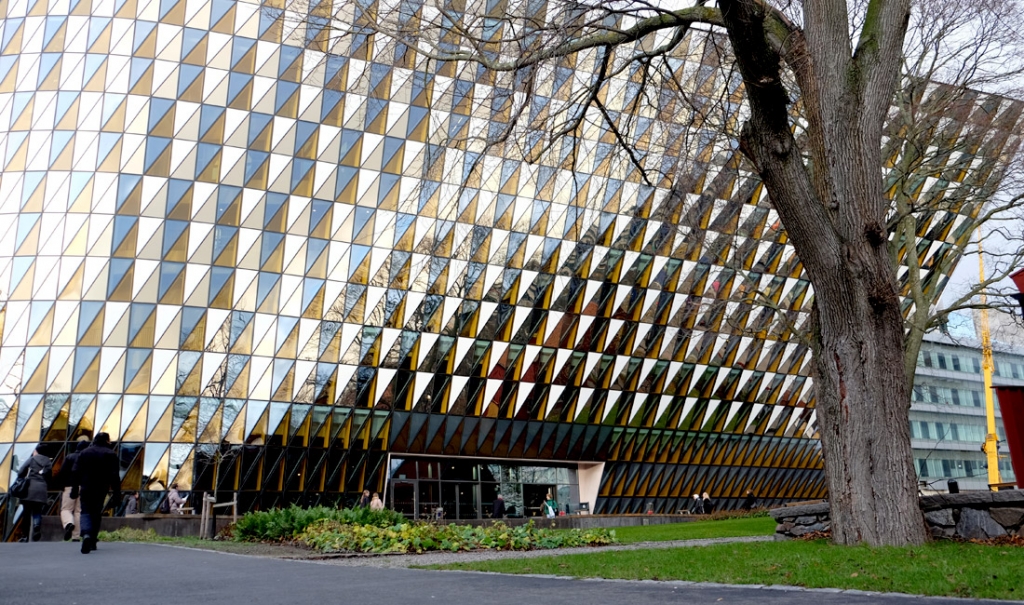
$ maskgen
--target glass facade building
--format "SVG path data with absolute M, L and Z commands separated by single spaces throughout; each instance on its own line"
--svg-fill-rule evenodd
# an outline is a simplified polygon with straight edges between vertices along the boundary
M 732 125 L 743 118 L 742 88 L 713 34 L 692 30 L 657 69 L 623 68 L 604 82 L 605 120 L 591 106 L 571 133 L 553 136 L 580 105 L 579 86 L 596 78 L 595 50 L 552 63 L 525 81 L 468 63 L 440 63 L 364 25 L 373 2 L 326 4 L 221 0 L 6 0 L 0 8 L 0 493 L 7 492 L 14 468 L 43 440 L 58 465 L 73 440 L 105 430 L 118 442 L 124 488 L 155 495 L 173 481 L 185 490 L 237 492 L 243 509 L 295 502 L 351 502 L 364 488 L 388 493 L 388 503 L 428 514 L 447 499 L 469 516 L 485 516 L 492 490 L 506 488 L 524 511 L 540 487 L 599 513 L 676 512 L 699 490 L 729 508 L 751 489 L 767 503 L 825 495 L 806 346 L 796 337 L 807 323 L 812 291 L 762 186 L 734 142 L 696 123 L 702 101 Z M 974 168 L 1017 148 L 1020 104 L 979 94 L 953 121 L 974 126 L 953 134 L 968 143 L 946 157 L 955 170 L 922 176 L 918 193 L 1002 176 Z M 921 222 L 927 288 L 941 288 L 945 276 L 929 272 L 959 235 L 956 213 L 938 212 Z M 0 495 L 0 518 L 13 518 L 11 503 Z
M 980 347 L 976 340 L 933 335 L 925 341 L 919 354 L 910 414 L 912 444 L 918 478 L 932 490 L 945 491 L 947 481 L 955 478 L 961 490 L 988 490 L 987 457 L 980 447 L 984 443 L 987 432 L 984 385 Z M 996 342 L 994 346 L 994 361 L 993 384 L 1005 386 L 1024 386 L 1024 356 L 1019 348 Z M 999 467 L 1002 482 L 1013 483 L 1015 476 L 1006 448 L 1004 428 L 997 395 L 995 399 L 996 431 L 1001 444 Z

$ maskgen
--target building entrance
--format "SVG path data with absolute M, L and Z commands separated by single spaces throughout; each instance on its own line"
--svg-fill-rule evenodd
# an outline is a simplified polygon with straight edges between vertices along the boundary
M 394 510 L 412 519 L 429 519 L 444 520 L 492 518 L 493 504 L 499 493 L 503 496 L 507 518 L 543 516 L 542 504 L 549 493 L 557 501 L 559 511 L 574 510 L 579 506 L 579 483 L 577 466 L 572 464 L 525 463 L 518 461 L 454 458 L 392 457 L 388 471 L 388 504 Z

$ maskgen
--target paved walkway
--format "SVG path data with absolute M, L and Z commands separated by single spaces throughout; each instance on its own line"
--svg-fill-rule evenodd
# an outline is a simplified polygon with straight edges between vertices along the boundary
M 82 556 L 72 543 L 38 543 L 34 544 L 0 544 L 0 603 L 7 605 L 82 605 L 196 603 L 215 605 L 271 605 L 317 603 L 445 604 L 454 603 L 497 605 L 558 605 L 642 603 L 646 605 L 751 604 L 835 605 L 880 603 L 903 604 L 911 600 L 934 604 L 964 604 L 955 599 L 920 599 L 896 595 L 725 586 L 676 582 L 642 582 L 571 580 L 558 578 L 418 570 L 340 567 L 322 562 L 282 560 L 235 555 L 150 544 L 101 543 L 98 552 Z

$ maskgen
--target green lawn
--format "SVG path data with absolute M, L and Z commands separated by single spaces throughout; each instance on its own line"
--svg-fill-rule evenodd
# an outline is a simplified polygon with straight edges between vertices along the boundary
M 606 578 L 703 581 L 737 584 L 790 585 L 980 598 L 1016 599 L 1024 596 L 1024 548 L 940 542 L 914 548 L 837 547 L 825 541 L 789 541 L 783 542 L 742 543 L 671 549 L 648 549 L 546 557 L 533 559 L 512 559 L 453 564 L 434 568 Z
M 765 535 L 773 535 L 776 524 L 771 517 L 744 518 L 710 521 L 699 521 L 660 525 L 624 527 L 615 529 L 617 539 L 623 543 L 631 543 L 647 541 L 663 541 Z

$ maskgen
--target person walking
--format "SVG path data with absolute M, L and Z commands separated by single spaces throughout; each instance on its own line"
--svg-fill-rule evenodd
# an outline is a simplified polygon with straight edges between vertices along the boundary
M 547 492 L 545 500 L 543 504 L 542 503 L 542 508 L 544 513 L 547 518 L 553 518 L 557 515 L 558 506 L 557 502 L 553 498 L 550 492 Z
M 78 483 L 74 473 L 74 466 L 81 452 L 89 446 L 88 438 L 83 438 L 76 443 L 75 451 L 67 455 L 57 475 L 56 480 L 58 487 L 62 489 L 60 519 L 64 531 L 63 541 L 80 541 L 81 513 L 81 505 L 80 498 L 71 498 L 71 492 Z
M 384 504 L 380 498 L 378 493 L 373 493 L 371 501 L 369 507 L 371 511 L 382 511 L 384 508 Z
M 492 505 L 492 518 L 499 519 L 504 519 L 506 515 L 505 503 L 502 495 L 498 493 Z
M 708 492 L 704 492 L 702 496 L 703 504 L 703 510 L 704 514 L 712 514 L 714 507 L 714 503 L 710 497 Z
M 120 466 L 118 458 L 112 449 L 109 434 L 102 432 L 96 435 L 92 444 L 79 454 L 73 470 L 77 478 L 78 486 L 72 490 L 72 497 L 81 497 L 81 536 L 82 540 L 81 553 L 87 554 L 96 549 L 105 500 L 109 491 L 113 491 L 113 501 L 120 501 Z
M 168 493 L 167 498 L 170 513 L 177 514 L 184 514 L 183 508 L 184 508 L 186 501 L 180 494 L 178 490 L 178 483 L 173 483 Z
M 139 499 L 140 495 L 139 492 L 133 492 L 129 496 L 124 509 L 124 516 L 135 515 L 139 513 Z
M 29 541 L 36 542 L 41 540 L 41 525 L 42 513 L 48 501 L 48 484 L 52 476 L 52 463 L 49 458 L 39 453 L 40 447 L 36 447 L 31 455 L 19 469 L 17 475 L 18 479 L 25 479 L 27 483 L 25 495 L 20 498 L 24 515 L 30 519 L 30 532 Z
M 693 497 L 693 502 L 691 510 L 691 514 L 697 515 L 704 514 L 703 501 L 698 493 L 694 493 L 692 499 Z
M 369 507 L 371 500 L 371 496 L 369 490 L 364 490 L 359 501 L 358 506 L 362 508 Z

